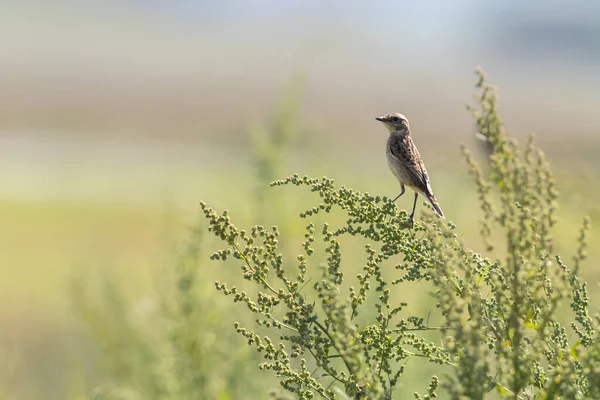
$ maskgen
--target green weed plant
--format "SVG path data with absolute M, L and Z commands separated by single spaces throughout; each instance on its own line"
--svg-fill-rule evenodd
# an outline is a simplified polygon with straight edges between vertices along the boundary
M 531 136 L 523 150 L 506 132 L 497 111 L 497 93 L 478 69 L 476 105 L 468 107 L 476 121 L 480 137 L 487 142 L 486 174 L 466 148 L 462 148 L 483 214 L 480 231 L 485 253 L 469 250 L 452 222 L 437 218 L 429 209 L 413 227 L 406 211 L 398 209 L 391 199 L 336 186 L 332 179 L 293 176 L 271 183 L 278 191 L 293 185 L 314 192 L 318 200 L 299 215 L 306 220 L 304 241 L 295 259 L 285 259 L 279 248 L 279 228 L 256 225 L 247 230 L 236 227 L 227 211 L 219 213 L 202 202 L 201 206 L 212 233 L 226 245 L 210 257 L 217 261 L 236 260 L 245 283 L 233 285 L 217 280 L 216 289 L 246 309 L 255 322 L 235 322 L 234 329 L 261 355 L 260 369 L 272 372 L 283 389 L 299 399 L 392 399 L 413 359 L 438 365 L 442 372 L 423 382 L 423 392 L 414 394 L 415 399 L 431 399 L 441 395 L 454 399 L 510 398 L 515 399 L 579 399 L 600 397 L 600 348 L 597 331 L 598 319 L 590 316 L 586 282 L 582 281 L 578 272 L 585 259 L 590 220 L 584 219 L 571 260 L 555 254 L 552 232 L 557 228 L 556 212 L 558 195 L 550 166 Z M 431 314 L 420 315 L 415 305 L 391 301 L 391 293 L 424 282 L 436 305 L 439 323 L 431 325 Z M 351 277 L 344 269 L 341 239 L 353 235 L 365 248 L 361 273 Z M 344 212 L 347 221 L 340 226 L 314 222 L 317 215 Z

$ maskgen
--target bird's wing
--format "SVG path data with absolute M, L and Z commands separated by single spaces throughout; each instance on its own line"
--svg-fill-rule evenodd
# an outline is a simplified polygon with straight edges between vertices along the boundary
M 406 171 L 410 178 L 411 183 L 417 188 L 428 194 L 433 196 L 433 193 L 429 178 L 423 161 L 415 145 L 409 135 L 402 138 L 398 137 L 391 143 L 390 150 L 393 156 L 403 163 Z
M 427 189 L 426 193 L 432 196 L 433 196 L 433 192 L 428 175 L 423 160 L 422 160 L 419 155 L 419 163 L 418 163 L 421 174 L 423 178 L 423 182 L 424 182 Z

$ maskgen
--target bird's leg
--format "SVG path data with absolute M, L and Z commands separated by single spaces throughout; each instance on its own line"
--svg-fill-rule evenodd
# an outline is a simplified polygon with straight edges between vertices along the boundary
M 418 194 L 419 193 L 415 192 L 415 198 L 414 200 L 413 209 L 410 215 L 411 220 L 414 224 L 414 215 L 416 207 L 417 202 Z
M 394 202 L 399 198 L 405 193 L 405 185 L 403 184 L 401 184 L 401 190 L 400 194 L 393 199 L 392 202 Z

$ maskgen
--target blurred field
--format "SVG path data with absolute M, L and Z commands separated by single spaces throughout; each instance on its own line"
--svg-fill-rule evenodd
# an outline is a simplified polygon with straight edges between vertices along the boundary
M 558 252 L 568 259 L 583 215 L 592 215 L 591 259 L 598 256 L 600 166 L 598 162 L 600 85 L 597 69 L 600 47 L 584 38 L 598 37 L 599 14 L 592 4 L 577 2 L 565 13 L 558 3 L 549 2 L 544 11 L 512 2 L 495 10 L 463 0 L 450 7 L 439 1 L 431 7 L 385 2 L 373 9 L 355 3 L 343 8 L 311 1 L 302 6 L 270 1 L 252 5 L 239 1 L 221 5 L 178 0 L 171 6 L 133 2 L 60 2 L 52 7 L 31 2 L 0 6 L 0 46 L 0 261 L 0 347 L 6 355 L 0 383 L 5 399 L 42 399 L 87 398 L 103 375 L 94 338 L 84 330 L 73 311 L 72 281 L 79 280 L 98 290 L 105 276 L 123 290 L 122 310 L 136 310 L 143 299 L 160 297 L 190 229 L 198 217 L 200 199 L 219 209 L 228 208 L 241 226 L 255 224 L 257 178 L 249 130 L 260 123 L 269 129 L 285 86 L 298 70 L 307 76 L 295 135 L 284 150 L 278 178 L 293 173 L 333 177 L 340 184 L 379 195 L 394 195 L 398 189 L 382 155 L 387 133 L 372 118 L 390 110 L 407 114 L 444 211 L 478 251 L 476 196 L 458 150 L 462 141 L 476 148 L 472 120 L 463 107 L 472 94 L 473 67 L 481 63 L 500 88 L 501 111 L 510 133 L 522 139 L 534 130 L 556 171 L 560 193 Z M 291 235 L 285 250 L 294 255 L 305 223 L 293 217 L 317 198 L 297 188 L 274 189 L 280 198 L 267 223 L 283 224 Z M 242 316 L 241 309 L 224 304 L 210 286 L 215 279 L 232 279 L 238 271 L 226 272 L 205 260 L 199 270 L 203 303 L 219 309 L 214 337 Z M 257 371 L 252 363 L 240 361 L 239 383 L 220 383 L 225 389 L 269 374 Z M 598 298 L 599 271 L 586 270 L 592 298 Z M 348 275 L 361 266 L 362 252 L 349 250 Z M 243 341 L 231 335 L 229 346 L 247 359 L 250 355 Z M 207 238 L 203 244 L 203 261 L 217 244 Z M 390 15 L 402 19 L 401 29 L 389 21 Z M 397 205 L 407 209 L 412 203 L 405 196 Z M 421 294 L 419 289 L 402 295 L 410 299 Z M 545 31 L 550 25 L 556 27 L 556 38 Z M 501 17 L 510 10 L 513 16 L 510 23 Z M 212 362 L 228 365 L 226 358 Z
M 13 192 L 0 202 L 0 219 L 3 223 L 2 236 L 3 277 L 1 291 L 3 330 L 3 346 L 14 352 L 16 382 L 8 382 L 19 398 L 40 398 L 38 390 L 32 392 L 32 382 L 37 382 L 40 391 L 52 396 L 44 398 L 64 398 L 64 385 L 68 382 L 71 359 L 81 357 L 76 353 L 66 358 L 63 353 L 86 342 L 71 314 L 69 285 L 72 279 L 98 279 L 98 271 L 118 281 L 126 290 L 126 302 L 122 307 L 129 308 L 161 288 L 165 268 L 172 268 L 176 259 L 176 243 L 185 239 L 190 225 L 196 218 L 200 198 L 215 207 L 229 209 L 234 219 L 247 227 L 256 222 L 252 217 L 254 177 L 249 159 L 222 156 L 218 171 L 206 169 L 206 159 L 184 160 L 182 154 L 209 152 L 201 147 L 180 152 L 176 150 L 161 160 L 138 158 L 134 164 L 114 159 L 110 163 L 93 162 L 93 166 L 76 168 L 34 166 L 30 162 L 25 185 L 3 186 L 3 190 Z M 446 171 L 434 164 L 430 172 L 445 210 L 477 250 L 476 197 L 465 175 L 465 168 L 455 165 Z M 562 190 L 561 230 L 556 233 L 559 251 L 566 256 L 573 253 L 572 245 L 586 208 L 597 222 L 598 210 L 592 202 L 597 195 L 597 179 L 573 185 L 573 173 L 561 170 L 559 186 Z M 310 172 L 336 177 L 340 183 L 376 194 L 389 195 L 397 188 L 381 156 L 354 166 L 341 154 L 334 155 L 344 163 L 322 168 L 299 168 L 292 162 L 284 167 L 286 171 Z M 289 255 L 298 252 L 304 222 L 295 217 L 305 206 L 319 202 L 312 194 L 299 188 L 273 188 L 284 197 L 286 223 L 280 218 L 273 221 L 288 227 L 288 232 L 299 235 L 287 240 Z M 209 284 L 217 278 L 235 282 L 236 265 L 230 273 L 219 269 L 215 263 L 202 260 L 200 275 L 204 283 L 205 292 L 219 299 Z M 221 319 L 228 330 L 232 321 L 242 318 L 242 308 L 233 306 Z M 347 245 L 348 259 L 363 260 L 362 251 Z M 403 291 L 401 299 L 419 298 L 421 289 L 415 287 L 415 293 Z M 598 271 L 585 271 L 584 275 L 594 282 L 598 280 Z M 361 262 L 349 261 L 347 273 L 351 275 Z M 231 346 L 244 349 L 244 342 L 234 337 Z M 209 239 L 205 246 L 207 251 L 215 250 L 217 243 Z M 600 251 L 592 245 L 590 257 L 600 256 Z M 403 198 L 398 204 L 406 209 L 411 202 Z M 169 144 L 160 147 L 163 154 L 168 153 Z M 597 298 L 596 286 L 592 285 L 592 297 Z M 340 214 L 331 218 L 341 224 Z M 89 287 L 102 284 L 89 281 Z M 595 228 L 592 243 L 599 232 Z

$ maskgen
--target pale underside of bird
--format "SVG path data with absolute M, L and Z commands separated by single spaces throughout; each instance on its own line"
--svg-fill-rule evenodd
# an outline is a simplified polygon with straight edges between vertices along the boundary
M 389 135 L 386 147 L 386 156 L 389 168 L 400 184 L 401 191 L 399 195 L 394 198 L 394 202 L 405 193 L 405 186 L 407 186 L 415 192 L 413 207 L 410 217 L 414 222 L 414 215 L 419 194 L 423 195 L 430 203 L 438 215 L 442 218 L 445 217 L 433 192 L 425 165 L 411 137 L 410 126 L 406 117 L 398 113 L 389 113 L 375 119 L 384 124 L 389 131 Z

